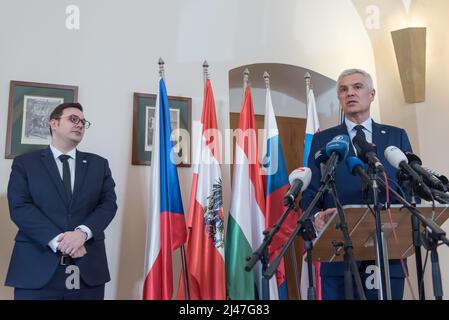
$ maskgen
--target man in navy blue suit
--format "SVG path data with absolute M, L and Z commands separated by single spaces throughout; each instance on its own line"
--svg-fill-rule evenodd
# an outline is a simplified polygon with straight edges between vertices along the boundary
M 15 299 L 104 299 L 104 284 L 110 280 L 104 241 L 105 237 L 104 231 L 115 215 L 117 208 L 116 202 L 115 185 L 107 160 L 95 154 L 81 152 L 76 149 L 90 123 L 84 117 L 82 106 L 78 103 L 63 103 L 55 108 L 50 117 L 51 145 L 45 149 L 16 157 L 13 163 L 8 188 L 8 199 L 11 218 L 18 228 L 5 285 L 15 287 L 14 294 Z
M 345 115 L 344 123 L 315 134 L 313 138 L 308 164 L 312 171 L 312 180 L 309 188 L 304 191 L 301 202 L 301 206 L 304 211 L 312 201 L 319 188 L 321 175 L 319 170 L 314 163 L 314 156 L 317 151 L 325 147 L 328 142 L 337 135 L 346 134 L 352 140 L 356 134 L 363 135 L 368 142 L 373 143 L 377 146 L 378 157 L 384 166 L 387 176 L 396 182 L 396 169 L 389 164 L 384 157 L 384 151 L 386 147 L 393 145 L 404 151 L 412 151 L 408 137 L 405 130 L 391 126 L 379 124 L 373 121 L 370 115 L 370 107 L 375 95 L 371 76 L 365 71 L 358 69 L 350 69 L 342 72 L 337 81 L 337 90 L 338 98 Z M 336 167 L 335 178 L 337 190 L 340 201 L 343 205 L 350 204 L 365 204 L 362 188 L 362 184 L 359 178 L 351 174 L 343 161 Z M 321 272 L 322 294 L 323 299 L 345 299 L 344 280 L 344 262 L 333 262 L 321 264 Z M 321 230 L 325 224 L 336 211 L 333 199 L 327 193 L 314 208 L 315 226 L 317 230 Z M 390 275 L 392 294 L 392 299 L 402 299 L 404 288 L 404 271 L 399 260 L 390 260 Z M 366 268 L 376 263 L 373 261 L 359 261 L 358 266 L 367 299 L 378 299 L 378 290 L 366 285 L 367 279 L 372 273 L 372 268 Z M 356 151 L 351 142 L 348 156 L 356 156 Z M 358 298 L 355 282 L 353 290 L 356 298 Z M 385 203 L 385 198 L 382 193 L 379 200 Z

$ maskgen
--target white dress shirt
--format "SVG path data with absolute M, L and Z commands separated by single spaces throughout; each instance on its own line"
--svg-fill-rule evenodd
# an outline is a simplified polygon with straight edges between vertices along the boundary
M 372 119 L 370 116 L 367 120 L 360 124 L 364 127 L 363 132 L 365 133 L 366 139 L 368 143 L 372 143 Z M 355 136 L 357 132 L 355 128 L 358 124 L 353 122 L 345 117 L 345 124 L 347 128 L 349 136 L 351 141 Z M 354 146 L 353 146 L 355 153 L 356 154 L 358 153 L 357 152 Z
M 70 171 L 71 181 L 71 185 L 72 193 L 74 189 L 76 161 L 76 147 L 65 154 L 69 156 L 68 162 Z M 49 146 L 53 154 L 59 173 L 62 180 L 63 174 L 63 165 L 59 157 L 60 155 L 64 154 L 52 145 Z M 76 226 L 75 230 L 79 229 L 85 233 L 86 233 L 86 241 L 92 238 L 92 234 L 91 229 L 84 225 L 81 225 L 77 227 Z M 57 240 L 62 234 L 61 232 L 48 243 L 48 244 L 52 250 L 56 253 L 59 243 Z

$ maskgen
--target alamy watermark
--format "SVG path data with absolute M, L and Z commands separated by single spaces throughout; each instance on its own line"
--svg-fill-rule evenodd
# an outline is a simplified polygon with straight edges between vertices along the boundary
M 79 30 L 80 28 L 80 10 L 78 6 L 76 5 L 69 5 L 66 7 L 65 14 L 66 14 L 65 25 L 68 30 Z
M 66 267 L 65 273 L 70 275 L 66 278 L 65 285 L 68 290 L 76 290 L 80 289 L 80 272 L 79 268 L 75 265 L 70 265 Z

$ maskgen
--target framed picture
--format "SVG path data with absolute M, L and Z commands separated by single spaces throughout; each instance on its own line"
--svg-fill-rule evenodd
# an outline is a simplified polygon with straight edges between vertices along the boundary
M 134 93 L 133 114 L 133 132 L 132 165 L 151 165 L 151 154 L 153 150 L 153 132 L 155 121 L 155 113 L 156 95 L 152 94 L 138 93 Z M 173 148 L 177 165 L 181 167 L 191 167 L 191 110 L 192 98 L 183 97 L 169 96 L 170 116 Z
M 49 119 L 50 114 L 56 106 L 64 102 L 77 102 L 78 86 L 71 86 L 30 82 L 10 81 L 10 91 L 8 115 L 6 145 L 5 154 L 5 159 L 12 159 L 16 156 L 21 154 L 46 148 L 50 142 Z

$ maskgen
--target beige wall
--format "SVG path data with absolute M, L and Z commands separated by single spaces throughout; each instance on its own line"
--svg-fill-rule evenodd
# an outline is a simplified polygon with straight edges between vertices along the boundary
M 136 299 L 140 297 L 143 269 L 149 177 L 149 167 L 131 165 L 132 101 L 133 91 L 156 93 L 157 61 L 161 55 L 166 62 L 166 79 L 169 95 L 193 97 L 193 120 L 199 120 L 202 91 L 202 62 L 207 57 L 214 89 L 220 128 L 229 127 L 229 104 L 228 71 L 238 66 L 254 63 L 283 63 L 308 68 L 334 79 L 345 68 L 356 66 L 366 69 L 376 77 L 373 51 L 369 38 L 351 1 L 315 0 L 253 0 L 243 1 L 175 0 L 171 1 L 153 0 L 116 1 L 94 0 L 52 1 L 2 0 L 0 6 L 0 67 L 0 150 L 4 150 L 9 81 L 18 80 L 79 85 L 79 102 L 84 104 L 86 117 L 93 123 L 80 146 L 81 150 L 95 152 L 108 158 L 116 181 L 119 208 L 115 219 L 108 229 L 106 243 L 112 280 L 106 287 L 106 298 Z M 12 247 L 16 227 L 10 222 L 6 202 L 6 188 L 11 164 L 10 160 L 0 159 L 0 281 L 4 280 Z M 81 28 L 78 32 L 65 29 L 65 7 L 69 4 L 79 5 L 81 16 Z M 188 167 L 179 170 L 185 211 L 187 209 L 192 172 Z M 223 166 L 225 212 L 229 206 L 229 167 Z M 0 286 L 0 298 L 12 298 L 12 289 Z M 379 118 L 378 104 L 376 100 L 373 110 L 375 118 Z
M 372 42 L 376 65 L 378 94 L 380 114 L 382 121 L 406 128 L 413 146 L 414 152 L 419 155 L 425 166 L 436 169 L 447 175 L 449 172 L 447 140 L 447 131 L 449 120 L 449 92 L 447 85 L 449 78 L 449 45 L 447 33 L 449 25 L 447 21 L 447 14 L 449 10 L 449 2 L 445 0 L 412 0 L 408 11 L 401 0 L 352 0 L 362 19 L 367 20 L 366 6 L 376 6 L 379 10 L 379 28 L 366 28 Z M 427 27 L 426 69 L 426 99 L 424 103 L 410 104 L 405 103 L 391 36 L 390 32 L 407 27 Z M 449 248 L 442 246 L 439 249 L 445 299 L 449 298 Z M 433 297 L 430 265 L 426 271 L 425 283 L 426 295 L 429 299 Z M 412 286 L 417 295 L 414 255 L 408 262 Z M 406 298 L 412 298 L 410 290 L 406 287 Z M 449 232 L 449 223 L 445 223 L 442 228 Z

